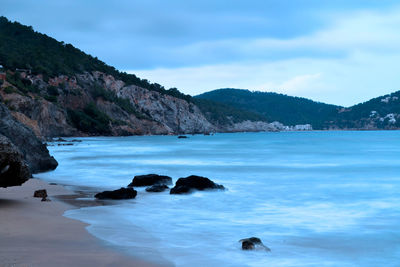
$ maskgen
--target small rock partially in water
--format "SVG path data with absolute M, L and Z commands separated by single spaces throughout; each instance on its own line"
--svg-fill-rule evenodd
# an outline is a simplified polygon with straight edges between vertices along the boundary
M 167 185 L 154 185 L 150 187 L 147 187 L 145 190 L 148 192 L 162 192 L 169 188 Z
M 167 185 L 172 184 L 172 178 L 168 176 L 153 174 L 149 174 L 147 175 L 138 175 L 134 177 L 132 181 L 128 186 L 129 187 L 152 186 L 153 185 Z
M 220 185 L 215 183 L 209 179 L 208 178 L 194 175 L 184 178 L 179 178 L 176 183 L 174 187 L 170 190 L 170 194 L 180 194 L 189 193 L 193 191 L 194 190 L 198 190 L 203 191 L 201 190 L 218 189 L 223 190 L 225 189 L 223 185 Z
M 269 252 L 272 250 L 266 246 L 262 243 L 261 239 L 256 237 L 249 237 L 251 238 L 247 238 L 239 240 L 242 244 L 242 250 L 263 250 L 267 252 Z
M 136 197 L 137 193 L 137 191 L 132 188 L 119 188 L 121 189 L 110 191 L 104 191 L 95 195 L 95 198 L 100 199 L 110 199 L 117 200 L 128 199 L 132 199 Z

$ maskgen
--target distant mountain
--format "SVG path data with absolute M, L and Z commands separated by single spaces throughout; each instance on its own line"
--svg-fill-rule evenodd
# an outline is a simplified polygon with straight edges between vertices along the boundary
M 305 124 L 308 123 L 312 125 L 314 129 L 363 129 L 367 130 L 378 129 L 396 129 L 400 128 L 400 91 L 390 94 L 372 99 L 366 102 L 362 103 L 346 108 L 339 106 L 331 105 L 313 101 L 308 99 L 267 92 L 253 92 L 248 90 L 236 89 L 217 89 L 194 97 L 198 100 L 208 100 L 228 106 L 260 115 L 265 120 L 270 122 L 277 121 L 287 125 Z
M 307 124 L 311 124 L 314 129 L 323 129 L 326 125 L 327 121 L 330 121 L 336 118 L 337 113 L 342 107 L 313 101 L 308 99 L 298 97 L 294 97 L 276 93 L 266 92 L 253 92 L 248 90 L 236 89 L 219 89 L 213 91 L 207 92 L 196 96 L 195 99 L 204 99 L 227 105 L 259 115 L 269 122 L 278 121 L 286 125 Z
M 339 109 L 337 116 L 328 124 L 331 128 L 344 129 L 400 129 L 400 91 L 396 91 L 396 92 L 386 95 L 371 99 L 371 100 L 346 108 Z

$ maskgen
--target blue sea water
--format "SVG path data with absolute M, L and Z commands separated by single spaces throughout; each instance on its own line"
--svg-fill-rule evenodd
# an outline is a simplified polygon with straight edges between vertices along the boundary
M 221 192 L 198 192 L 188 195 L 171 195 L 167 192 L 159 193 L 148 193 L 140 188 L 135 200 L 118 201 L 116 205 L 89 207 L 67 211 L 65 216 L 89 223 L 88 231 L 106 243 L 133 255 L 159 263 L 183 266 L 400 266 L 400 131 L 338 131 L 334 132 L 294 132 L 217 134 L 213 136 L 195 135 L 185 139 L 178 139 L 174 136 L 101 137 L 81 138 L 82 142 L 71 146 L 48 147 L 60 164 L 55 171 L 36 175 L 42 179 L 75 187 L 86 186 L 102 190 L 119 188 L 130 183 L 134 175 L 153 173 L 168 175 L 175 179 L 193 174 L 209 177 L 214 181 L 224 185 L 228 190 Z M 271 250 L 270 254 L 263 251 L 242 251 L 238 240 L 257 235 Z

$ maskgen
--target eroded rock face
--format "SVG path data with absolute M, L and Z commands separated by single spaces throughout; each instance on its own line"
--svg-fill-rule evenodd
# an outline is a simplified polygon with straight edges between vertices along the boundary
M 176 183 L 174 187 L 170 190 L 170 194 L 180 194 L 189 193 L 193 191 L 194 190 L 201 190 L 199 191 L 205 190 L 216 189 L 223 190 L 225 189 L 223 185 L 220 185 L 215 183 L 209 179 L 208 178 L 194 175 L 184 178 L 179 178 Z
M 169 95 L 164 95 L 158 92 L 147 90 L 147 89 L 132 85 L 121 88 L 118 92 L 119 96 L 130 100 L 138 110 L 150 116 L 153 120 L 162 124 L 167 129 L 169 133 L 199 133 L 215 131 L 215 127 L 206 119 L 197 106 L 182 99 L 176 98 Z
M 24 161 L 22 154 L 18 150 L 11 142 L 6 136 L 0 135 L 0 187 L 18 186 L 22 184 L 30 178 L 31 174 L 27 165 Z
M 12 117 L 11 113 L 8 109 L 4 104 L 0 103 L 0 133 L 6 137 L 17 147 L 23 158 L 26 162 L 28 166 L 30 171 L 33 173 L 41 172 L 50 170 L 54 170 L 58 164 L 56 160 L 50 155 L 46 145 L 41 142 L 35 135 L 32 130 Z
M 150 174 L 146 175 L 139 175 L 134 177 L 132 181 L 128 186 L 129 187 L 139 187 L 143 186 L 162 185 L 168 185 L 172 184 L 172 178 L 168 176 L 153 174 Z
M 137 191 L 132 188 L 119 188 L 121 189 L 110 191 L 104 191 L 95 195 L 95 198 L 102 199 L 110 199 L 117 200 L 128 199 L 132 199 L 136 197 L 137 193 Z

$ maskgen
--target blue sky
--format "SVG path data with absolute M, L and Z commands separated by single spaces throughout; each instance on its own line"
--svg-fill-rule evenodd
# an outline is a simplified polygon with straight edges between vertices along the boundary
M 157 82 L 167 87 L 176 87 L 183 92 L 193 95 L 218 88 L 243 88 L 252 90 L 271 91 L 310 98 L 319 101 L 347 106 L 400 89 L 400 76 L 398 72 L 400 59 L 400 5 L 399 1 L 338 0 L 332 1 L 312 0 L 208 1 L 160 1 L 149 0 L 137 1 L 119 0 L 115 1 L 95 0 L 80 1 L 76 0 L 0 0 L 2 15 L 28 25 L 59 40 L 69 43 L 121 70 L 134 73 L 153 82 Z

